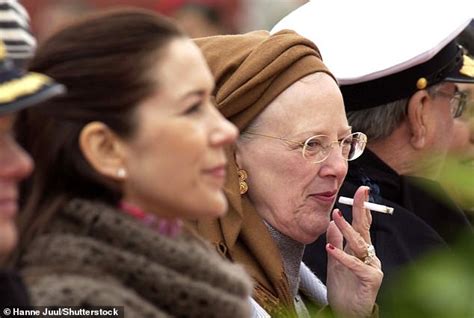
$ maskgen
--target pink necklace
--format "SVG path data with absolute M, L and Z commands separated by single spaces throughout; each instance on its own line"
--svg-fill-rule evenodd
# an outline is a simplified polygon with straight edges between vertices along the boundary
M 145 212 L 139 207 L 123 201 L 119 202 L 119 208 L 124 212 L 138 220 L 147 226 L 155 230 L 161 234 L 166 236 L 173 237 L 178 236 L 181 232 L 183 223 L 182 220 L 175 218 L 161 218 L 153 214 Z

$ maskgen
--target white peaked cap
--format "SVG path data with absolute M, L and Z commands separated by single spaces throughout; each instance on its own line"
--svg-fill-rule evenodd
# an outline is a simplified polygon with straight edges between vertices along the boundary
M 303 5 L 286 16 L 272 28 L 271 34 L 284 29 L 291 29 L 313 41 L 319 48 L 325 64 L 338 80 L 341 86 L 358 84 L 373 81 L 406 71 L 435 59 L 448 45 L 453 45 L 453 41 L 466 27 L 474 16 L 474 0 L 429 1 L 423 0 L 410 1 L 362 0 L 314 0 Z M 428 68 L 440 68 L 440 63 L 446 63 L 438 57 L 438 62 L 429 64 Z M 451 74 L 442 73 L 435 76 L 450 77 Z M 411 74 L 412 77 L 421 75 L 419 71 Z M 435 80 L 428 80 L 428 86 L 434 84 Z M 462 60 L 456 69 L 456 71 L 462 67 Z M 406 90 L 408 96 L 413 93 Z M 455 57 L 451 54 L 449 60 Z M 403 80 L 407 80 L 406 75 Z

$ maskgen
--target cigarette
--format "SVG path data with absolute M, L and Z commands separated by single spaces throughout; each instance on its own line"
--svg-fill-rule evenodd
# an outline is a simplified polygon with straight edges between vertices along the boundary
M 383 213 L 388 214 L 393 214 L 394 208 L 369 202 L 364 202 L 364 208 Z M 353 206 L 353 199 L 342 196 L 340 196 L 338 202 L 342 204 Z

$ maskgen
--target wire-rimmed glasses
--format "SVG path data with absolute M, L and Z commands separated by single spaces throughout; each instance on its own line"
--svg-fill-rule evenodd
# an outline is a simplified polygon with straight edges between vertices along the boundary
M 303 142 L 291 140 L 285 138 L 250 132 L 244 132 L 247 134 L 276 139 L 291 143 L 296 144 L 302 147 L 302 155 L 304 159 L 316 163 L 320 163 L 328 158 L 332 149 L 336 143 L 340 147 L 342 156 L 345 160 L 350 161 L 360 157 L 364 150 L 367 142 L 367 137 L 364 133 L 358 132 L 350 134 L 339 140 L 331 141 L 329 136 L 323 135 L 317 135 L 310 137 Z
M 468 100 L 468 96 L 466 92 L 461 91 L 457 91 L 453 94 L 451 94 L 444 92 L 440 90 L 436 90 L 434 94 L 443 96 L 449 98 L 449 102 L 451 107 L 451 113 L 453 118 L 457 118 L 461 116 L 462 116 Z

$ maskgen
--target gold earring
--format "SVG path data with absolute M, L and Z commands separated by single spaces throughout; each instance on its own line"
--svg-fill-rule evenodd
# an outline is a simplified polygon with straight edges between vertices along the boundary
M 117 177 L 123 179 L 121 178 L 125 178 L 127 174 L 125 169 L 123 168 L 119 168 L 117 171 Z
M 246 171 L 242 169 L 240 169 L 236 172 L 238 173 L 239 183 L 240 193 L 241 195 L 245 194 L 248 190 L 248 185 L 246 182 L 248 175 Z

